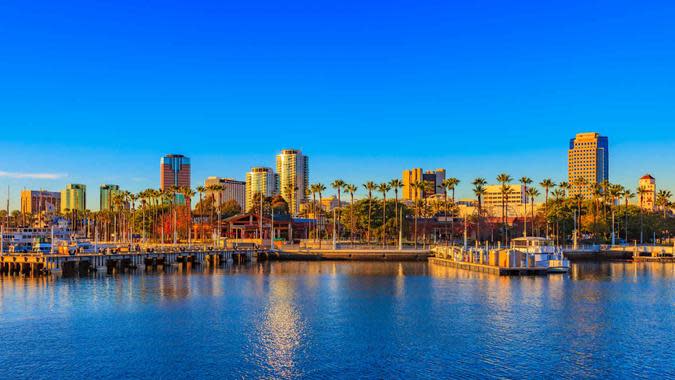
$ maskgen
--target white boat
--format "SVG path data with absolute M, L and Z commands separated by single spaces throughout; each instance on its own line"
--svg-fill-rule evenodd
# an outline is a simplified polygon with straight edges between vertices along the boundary
M 549 273 L 565 273 L 569 271 L 570 265 L 568 260 L 564 258 L 562 251 L 557 249 L 553 241 L 542 237 L 522 237 L 520 238 L 515 238 L 511 240 L 511 248 L 518 251 L 528 254 L 534 261 L 536 267 L 545 267 Z

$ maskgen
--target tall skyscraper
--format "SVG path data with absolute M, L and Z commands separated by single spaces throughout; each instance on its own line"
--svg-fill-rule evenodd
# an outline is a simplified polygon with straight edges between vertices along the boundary
M 246 175 L 246 205 L 245 209 L 248 211 L 253 205 L 253 200 L 255 195 L 261 193 L 268 197 L 278 194 L 278 188 L 279 178 L 277 174 L 275 174 L 271 167 L 253 167 Z
M 65 189 L 61 191 L 61 211 L 64 212 L 67 210 L 75 210 L 82 211 L 86 210 L 86 185 L 80 184 L 68 184 Z
M 294 215 L 298 213 L 300 205 L 306 201 L 309 190 L 309 174 L 308 157 L 303 155 L 300 150 L 290 149 L 285 149 L 278 155 L 276 160 L 277 172 L 279 179 L 279 191 L 288 204 L 290 212 Z
M 59 192 L 55 192 L 38 190 L 21 190 L 21 212 L 29 214 L 37 214 L 41 212 L 56 212 L 61 210 L 61 195 Z
M 170 154 L 161 158 L 160 163 L 160 188 L 163 190 L 173 187 L 191 187 L 191 167 L 189 158 L 178 154 Z
M 568 155 L 568 180 L 571 186 L 570 195 L 581 194 L 584 198 L 588 198 L 592 197 L 592 191 L 595 185 L 605 180 L 609 180 L 609 165 L 608 138 L 592 131 L 591 133 L 580 133 L 570 140 Z
M 217 204 L 222 204 L 230 200 L 234 200 L 245 212 L 246 208 L 246 182 L 227 178 L 222 178 L 213 176 L 207 178 L 204 183 L 204 185 L 207 189 L 206 196 L 209 197 L 213 196 L 213 198 Z M 207 188 L 214 185 L 220 185 L 223 189 L 219 191 L 211 191 Z
M 100 191 L 99 208 L 101 211 L 110 210 L 114 207 L 113 200 L 114 195 L 121 193 L 120 189 L 118 185 L 109 184 L 105 184 L 100 186 L 99 193 Z
M 439 194 L 443 192 L 442 183 L 445 179 L 446 173 L 445 169 L 437 169 L 433 171 L 429 171 L 423 172 L 422 168 L 412 168 L 414 169 L 404 170 L 402 174 L 403 185 L 402 194 L 402 198 L 405 200 L 416 200 L 421 198 L 430 196 L 435 194 Z M 416 189 L 411 185 L 417 182 L 427 182 L 427 190 L 423 191 Z
M 638 200 L 639 206 L 645 210 L 653 211 L 655 207 L 656 195 L 656 189 L 655 178 L 648 174 L 646 174 L 640 178 L 638 186 L 639 188 L 643 188 L 647 191 L 642 195 L 642 199 L 638 194 Z

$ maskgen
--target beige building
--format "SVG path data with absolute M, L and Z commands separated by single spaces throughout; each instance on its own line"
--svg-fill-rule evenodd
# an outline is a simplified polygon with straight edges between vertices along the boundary
M 61 208 L 61 194 L 57 192 L 29 190 L 21 190 L 21 212 L 28 214 L 37 214 L 43 212 L 58 212 Z
M 591 198 L 593 193 L 594 185 L 600 183 L 605 180 L 609 180 L 609 167 L 608 138 L 592 131 L 591 133 L 578 133 L 575 138 L 570 140 L 568 155 L 568 180 L 571 186 L 570 193 L 572 195 L 580 194 L 585 198 Z M 580 179 L 583 179 L 583 184 L 578 183 Z
M 216 203 L 221 205 L 230 200 L 234 200 L 245 212 L 246 208 L 246 182 L 228 178 L 223 178 L 212 176 L 206 179 L 204 183 L 204 187 L 207 188 L 206 196 L 207 198 L 212 196 Z M 219 185 L 224 189 L 220 191 L 211 191 L 207 189 L 214 185 Z
M 245 210 L 248 210 L 253 204 L 254 195 L 261 193 L 268 197 L 278 194 L 278 184 L 279 180 L 278 175 L 274 173 L 273 169 L 268 167 L 253 167 L 246 175 L 245 189 L 246 195 L 246 199 Z
M 61 191 L 61 212 L 66 212 L 66 210 L 75 210 L 82 211 L 86 210 L 86 185 L 80 184 L 68 184 L 65 189 Z
M 513 184 L 511 185 L 507 185 L 509 190 L 505 195 L 506 199 L 505 205 L 510 216 L 517 216 L 517 212 L 522 212 L 523 207 L 527 204 L 527 197 L 525 193 L 525 186 L 517 184 Z M 487 185 L 485 188 L 486 191 L 482 198 L 482 208 L 491 215 L 501 216 L 502 204 L 502 185 Z
M 638 188 L 644 188 L 647 192 L 640 198 L 638 194 L 638 201 L 639 205 L 642 209 L 647 210 L 653 211 L 655 209 L 656 195 L 656 189 L 655 178 L 648 174 L 646 174 L 640 178 Z
M 286 149 L 276 156 L 276 168 L 279 179 L 278 190 L 288 204 L 291 215 L 297 215 L 301 204 L 307 201 L 309 190 L 309 174 L 308 157 L 302 154 L 301 150 L 291 149 Z

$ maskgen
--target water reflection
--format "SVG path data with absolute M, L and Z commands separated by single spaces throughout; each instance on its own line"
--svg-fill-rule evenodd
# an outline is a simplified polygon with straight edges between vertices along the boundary
M 0 367 L 24 377 L 39 377 L 55 368 L 83 378 L 87 368 L 112 378 L 124 367 L 126 377 L 172 377 L 290 378 L 295 377 L 341 378 L 369 378 L 550 377 L 552 373 L 565 378 L 594 377 L 657 377 L 672 369 L 672 354 L 675 350 L 675 264 L 592 263 L 573 264 L 570 274 L 539 277 L 503 277 L 416 262 L 268 262 L 210 268 L 190 267 L 109 275 L 103 273 L 81 278 L 35 277 L 0 277 Z M 48 362 L 36 364 L 15 348 L 27 346 L 32 354 L 45 355 L 56 352 Z M 158 349 L 149 371 L 147 346 Z
M 301 372 L 296 365 L 296 351 L 301 344 L 304 326 L 298 311 L 294 304 L 294 297 L 296 290 L 290 281 L 280 280 L 270 284 L 265 312 L 257 328 L 258 347 L 265 363 L 271 370 L 275 377 L 290 378 L 301 376 Z

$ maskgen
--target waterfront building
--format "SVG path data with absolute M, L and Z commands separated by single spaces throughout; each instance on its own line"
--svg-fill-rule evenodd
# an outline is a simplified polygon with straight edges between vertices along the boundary
M 524 208 L 527 204 L 527 196 L 525 192 L 525 186 L 518 184 L 507 185 L 509 190 L 506 194 L 502 195 L 502 185 L 494 185 L 489 185 L 485 186 L 485 193 L 482 198 L 482 208 L 489 214 L 497 216 L 501 216 L 503 195 L 505 198 L 505 204 L 507 208 L 507 213 L 512 214 L 519 215 L 523 213 Z
M 568 180 L 571 186 L 570 193 L 572 195 L 580 194 L 585 198 L 591 198 L 593 193 L 594 186 L 605 180 L 609 180 L 609 165 L 608 138 L 592 131 L 591 133 L 580 133 L 570 140 L 568 154 Z M 583 183 L 580 183 L 579 179 L 583 179 Z
M 279 178 L 279 191 L 288 204 L 291 215 L 298 215 L 300 204 L 307 201 L 309 190 L 309 172 L 308 157 L 302 154 L 301 150 L 291 149 L 286 149 L 276 156 L 276 167 Z
M 216 203 L 221 205 L 230 200 L 234 200 L 244 211 L 246 206 L 246 182 L 228 178 L 223 178 L 212 176 L 206 179 L 203 186 L 207 189 L 206 197 L 213 197 Z M 218 185 L 222 186 L 222 190 L 218 191 L 207 190 L 213 185 Z
M 66 213 L 66 210 L 75 210 L 82 211 L 86 210 L 86 185 L 82 184 L 68 184 L 65 189 L 61 191 L 61 211 Z
M 60 211 L 61 207 L 61 195 L 59 192 L 55 192 L 39 190 L 21 190 L 21 212 L 27 214 L 38 214 L 44 212 L 52 213 Z
M 245 206 L 244 210 L 248 211 L 248 210 L 253 204 L 253 199 L 256 194 L 264 194 L 264 196 L 269 197 L 279 193 L 279 176 L 275 174 L 272 168 L 266 167 L 253 167 L 246 175 L 245 189 L 246 197 Z
M 445 169 L 437 169 L 433 171 L 429 171 L 423 172 L 422 168 L 412 168 L 414 169 L 404 170 L 402 174 L 403 185 L 402 194 L 402 199 L 412 201 L 430 196 L 436 194 L 443 194 L 443 189 L 442 183 L 445 179 L 446 173 Z M 423 181 L 427 183 L 427 191 L 422 191 L 414 188 L 412 184 Z
M 652 211 L 655 209 L 656 193 L 656 189 L 655 178 L 648 174 L 646 174 L 640 178 L 638 187 L 646 189 L 646 193 L 642 195 L 641 199 L 638 199 L 639 205 L 642 209 Z
M 99 191 L 100 196 L 99 199 L 99 210 L 104 211 L 108 210 L 112 210 L 114 206 L 113 200 L 114 196 L 115 196 L 121 193 L 119 185 L 109 184 L 104 184 L 100 186 Z
M 188 157 L 178 154 L 170 154 L 160 158 L 160 190 L 167 190 L 171 188 L 191 188 L 191 167 L 190 160 Z M 176 203 L 182 205 L 189 203 L 190 199 L 186 200 L 182 194 L 176 194 Z

